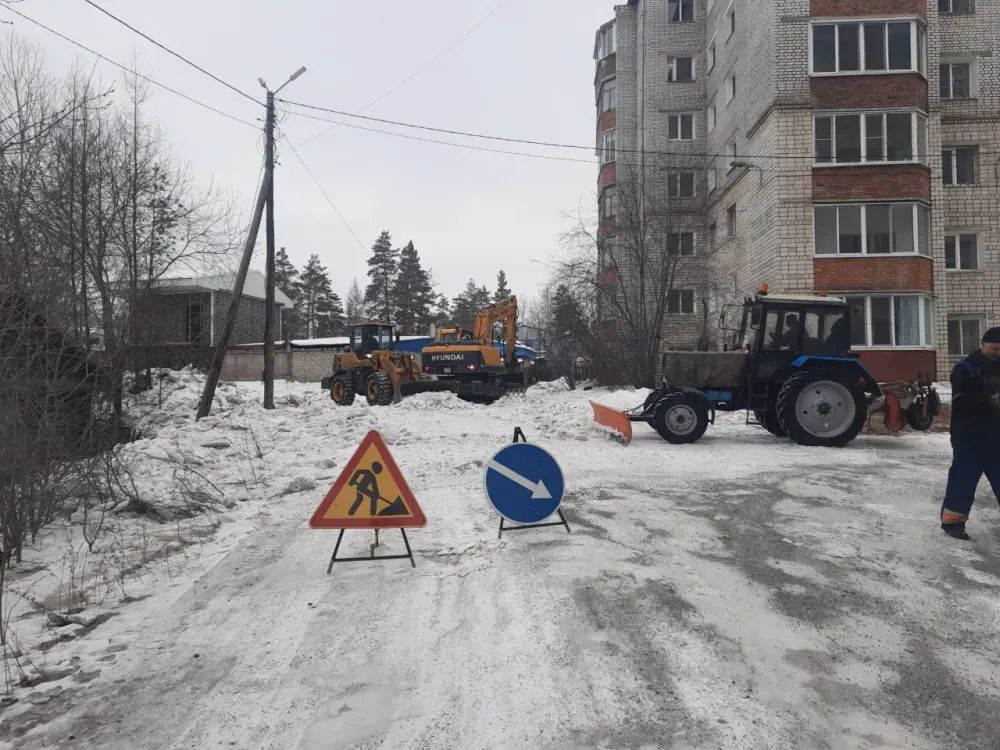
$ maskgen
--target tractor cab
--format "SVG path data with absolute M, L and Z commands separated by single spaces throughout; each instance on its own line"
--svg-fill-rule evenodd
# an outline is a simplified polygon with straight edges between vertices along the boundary
M 850 355 L 850 308 L 844 300 L 838 297 L 785 295 L 775 296 L 761 294 L 745 303 L 742 323 L 733 342 L 733 348 L 748 351 L 751 355 L 751 379 L 767 381 L 800 357 L 844 358 Z
M 435 338 L 435 343 L 444 345 L 465 343 L 474 341 L 474 337 L 472 332 L 468 330 L 460 328 L 442 328 L 437 331 Z
M 359 357 L 369 356 L 375 351 L 380 350 L 393 351 L 395 339 L 393 326 L 388 324 L 372 323 L 366 323 L 353 326 L 350 333 L 350 349 Z

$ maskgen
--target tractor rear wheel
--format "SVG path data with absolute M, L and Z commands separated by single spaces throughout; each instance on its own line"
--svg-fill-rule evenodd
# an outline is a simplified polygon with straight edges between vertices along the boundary
M 339 406 L 351 406 L 354 402 L 356 393 L 352 379 L 349 374 L 340 374 L 332 378 L 331 385 L 331 399 Z
M 673 444 L 682 444 L 693 443 L 702 437 L 708 426 L 709 421 L 708 410 L 698 399 L 683 393 L 673 393 L 666 396 L 657 403 L 653 417 L 653 426 L 664 439 Z
M 375 371 L 368 377 L 365 390 L 368 403 L 372 406 L 385 406 L 392 403 L 392 399 L 393 391 L 390 378 L 386 373 L 379 371 Z
M 788 379 L 783 385 L 778 395 L 776 412 L 780 423 L 790 438 L 799 445 L 830 447 L 842 447 L 854 440 L 860 432 L 867 417 L 867 398 L 861 386 L 849 376 L 836 370 L 820 368 L 801 371 Z

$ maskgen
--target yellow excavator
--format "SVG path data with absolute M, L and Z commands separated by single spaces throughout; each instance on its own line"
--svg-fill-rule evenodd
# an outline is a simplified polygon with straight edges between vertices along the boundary
M 516 355 L 516 325 L 518 314 L 518 304 L 515 296 L 478 311 L 472 331 L 459 328 L 442 328 L 437 333 L 434 344 L 424 347 L 421 353 L 424 375 L 436 376 L 439 381 L 451 382 L 455 393 L 465 400 L 491 403 L 508 392 L 525 390 L 534 380 L 530 361 L 519 362 Z M 500 324 L 503 329 L 502 335 L 494 342 L 494 326 Z M 502 343 L 503 352 L 498 348 L 497 343 Z

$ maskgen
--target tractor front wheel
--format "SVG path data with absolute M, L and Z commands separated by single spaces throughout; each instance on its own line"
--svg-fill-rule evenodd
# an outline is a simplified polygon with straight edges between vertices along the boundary
M 333 377 L 331 383 L 331 399 L 339 406 L 349 406 L 353 404 L 356 396 L 353 382 L 349 374 L 342 374 Z
M 784 383 L 778 395 L 776 410 L 779 422 L 791 439 L 799 445 L 830 447 L 842 447 L 854 440 L 861 431 L 867 416 L 867 399 L 863 388 L 848 376 L 836 370 L 828 369 L 810 369 L 795 374 Z
M 366 385 L 366 397 L 369 405 L 374 406 L 385 406 L 392 403 L 393 390 L 389 376 L 385 372 L 375 371 L 368 377 Z
M 656 405 L 653 417 L 653 426 L 664 439 L 673 444 L 684 444 L 693 443 L 700 439 L 706 431 L 709 421 L 708 409 L 698 399 L 683 393 L 672 393 L 660 400 Z

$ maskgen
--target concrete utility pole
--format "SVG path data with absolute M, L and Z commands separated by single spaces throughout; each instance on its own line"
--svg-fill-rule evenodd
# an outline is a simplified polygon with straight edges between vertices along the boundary
M 275 239 L 274 216 L 274 132 L 276 116 L 275 109 L 275 97 L 279 91 L 306 72 L 306 68 L 302 67 L 275 91 L 271 91 L 263 79 L 258 80 L 267 93 L 267 103 L 265 133 L 265 160 L 266 180 L 269 186 L 266 202 L 266 261 L 264 347 L 264 409 L 274 409 L 274 353 L 275 323 L 274 319 L 275 295 Z

